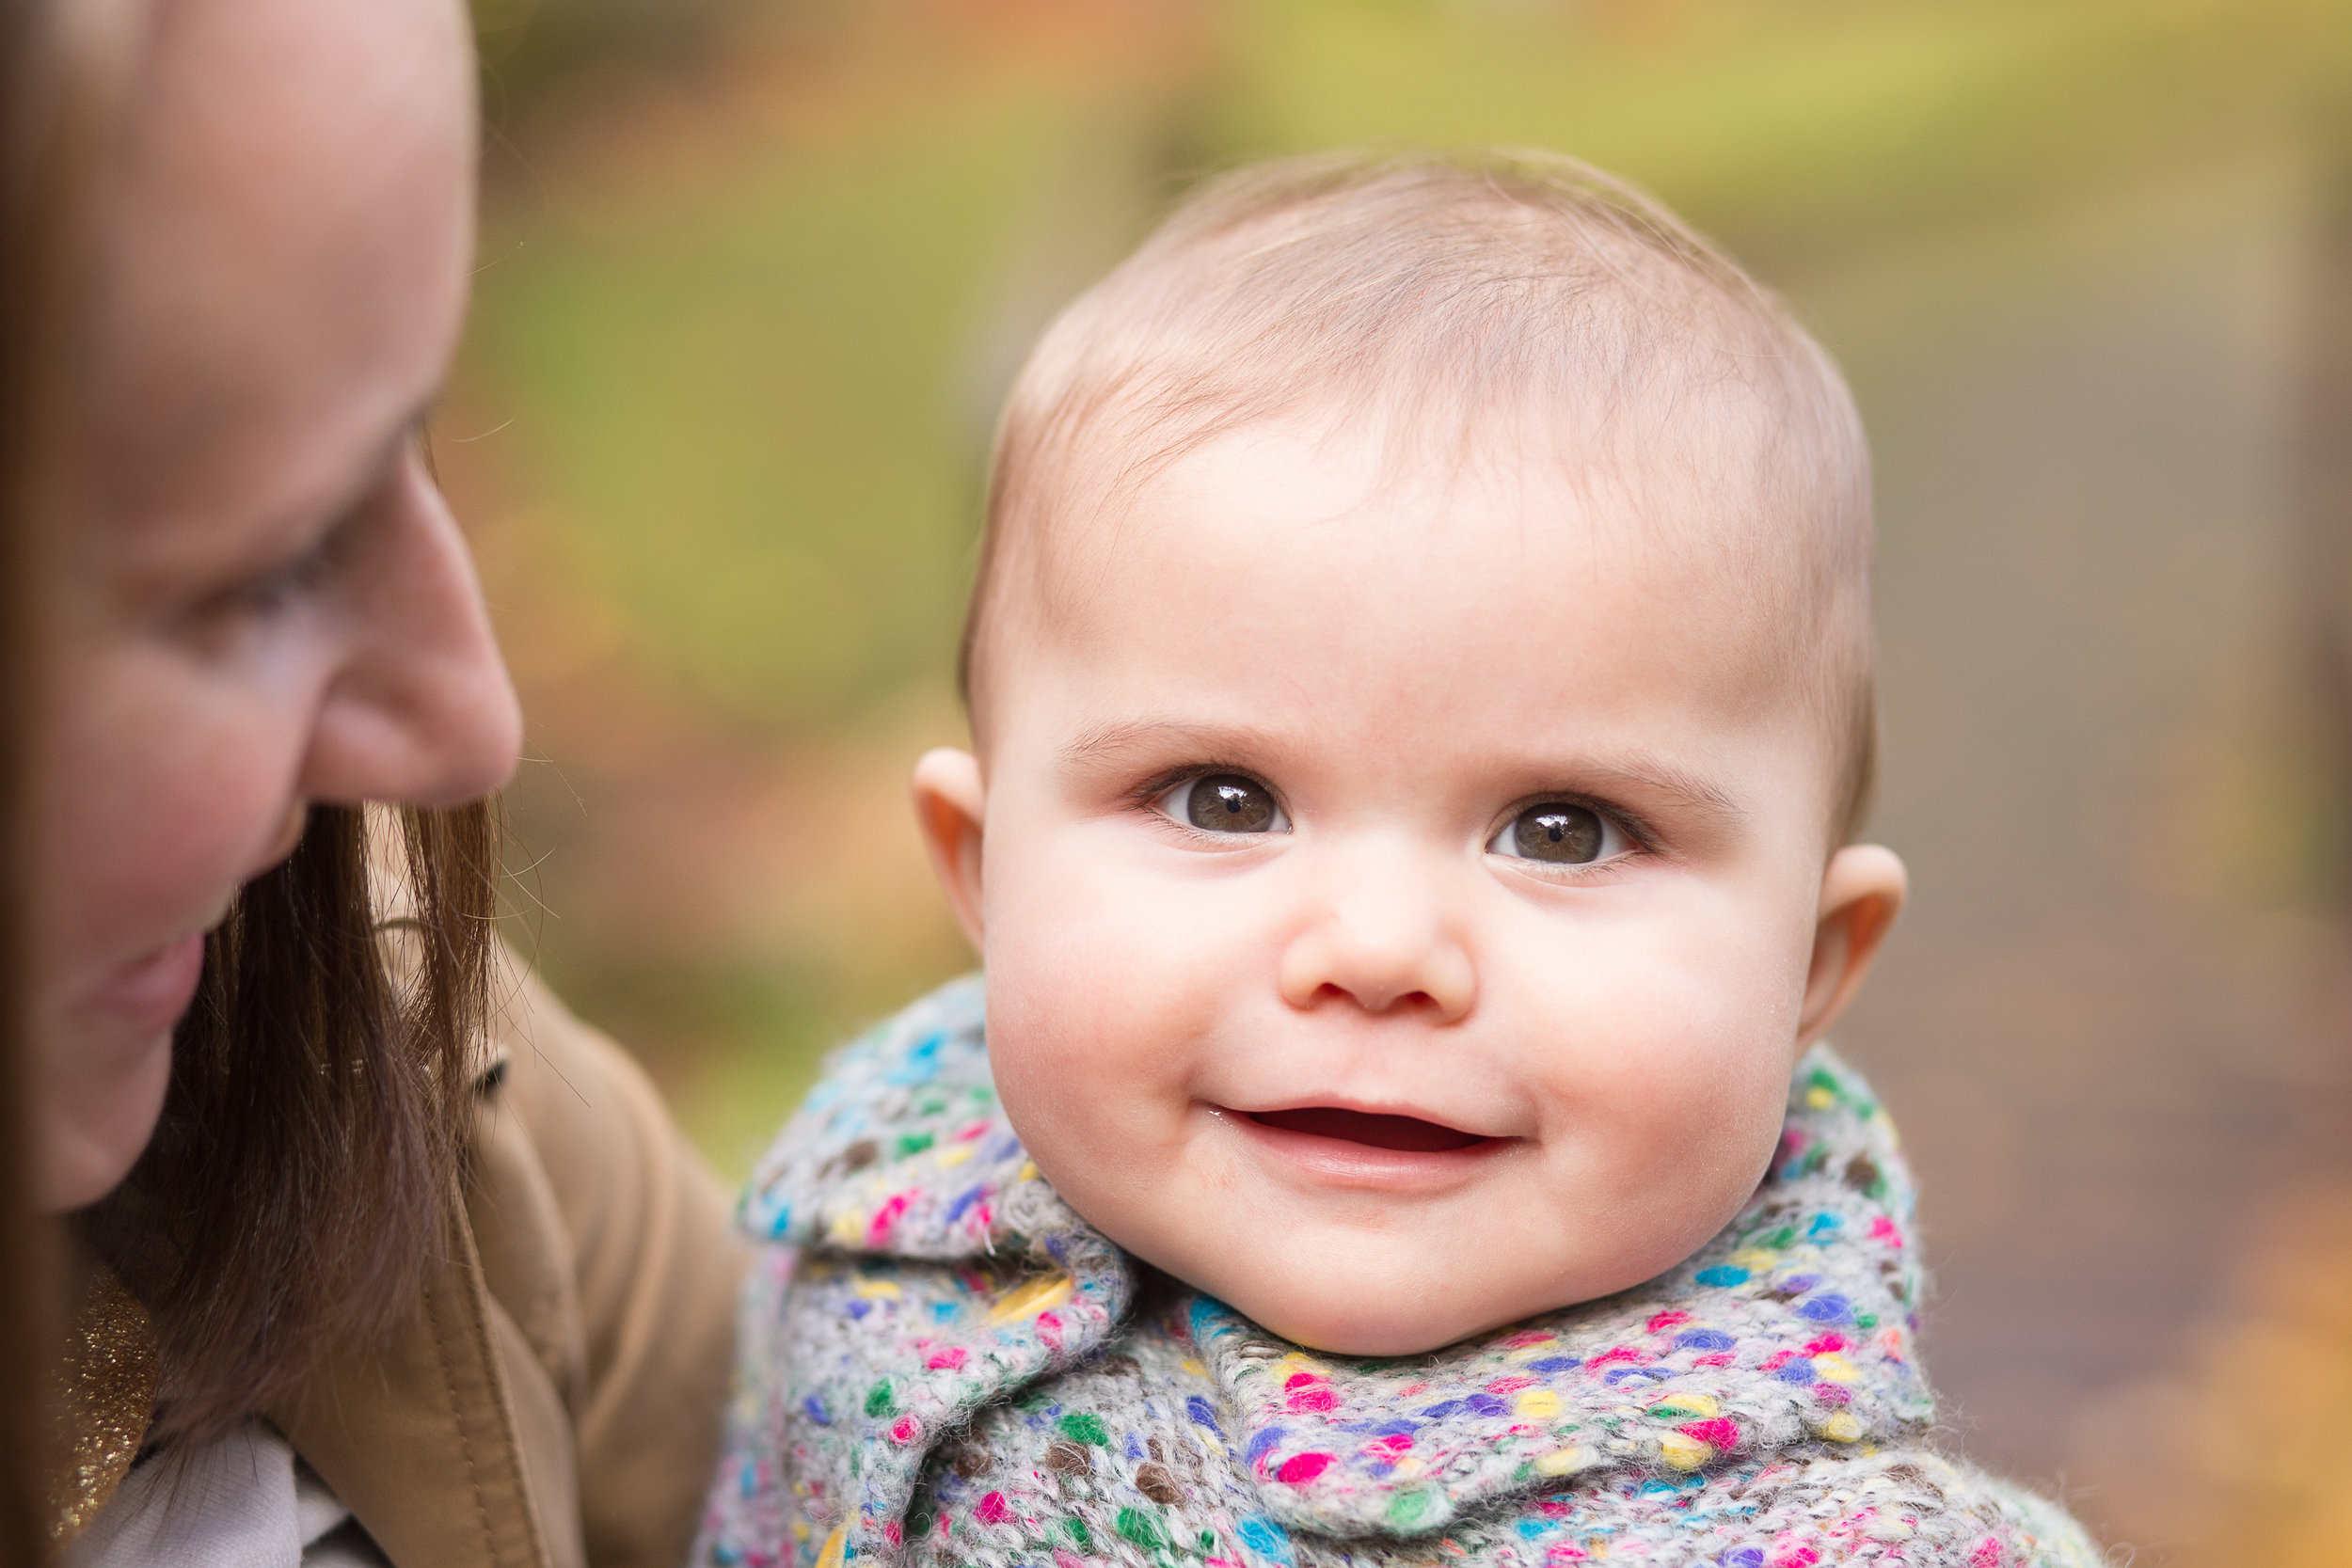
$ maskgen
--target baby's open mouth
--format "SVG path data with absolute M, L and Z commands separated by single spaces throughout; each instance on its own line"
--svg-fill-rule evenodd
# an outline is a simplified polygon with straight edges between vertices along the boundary
M 1248 1114 L 1251 1120 L 1275 1129 L 1402 1152 L 1422 1153 L 1458 1150 L 1488 1142 L 1486 1137 L 1407 1116 L 1366 1113 L 1332 1107 L 1305 1107 Z

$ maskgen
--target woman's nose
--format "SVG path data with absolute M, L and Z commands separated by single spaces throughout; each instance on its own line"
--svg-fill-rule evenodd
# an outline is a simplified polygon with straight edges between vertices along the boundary
M 513 772 L 520 746 L 521 721 L 515 690 L 494 639 L 468 546 L 419 453 L 409 453 L 378 503 L 388 508 L 363 560 L 352 562 L 347 594 L 351 639 L 346 657 L 326 693 L 299 788 L 310 799 L 344 802 L 370 800 L 445 807 L 479 798 L 499 788 Z
M 1327 1000 L 1346 1000 L 1375 1014 L 1402 1010 L 1426 1011 L 1436 1022 L 1452 1022 L 1469 1014 L 1476 997 L 1476 972 L 1446 897 L 1442 868 L 1422 865 L 1406 847 L 1346 854 L 1323 869 L 1308 917 L 1285 947 L 1279 969 L 1279 988 L 1286 1003 L 1306 1009 Z

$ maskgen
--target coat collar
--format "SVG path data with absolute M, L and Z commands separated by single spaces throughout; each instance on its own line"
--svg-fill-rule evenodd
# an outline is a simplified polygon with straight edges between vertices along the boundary
M 1775 1161 L 1746 1207 L 1696 1256 L 1644 1285 L 1415 1357 L 1381 1360 L 1327 1356 L 1280 1341 L 1219 1302 L 1194 1297 L 1187 1328 L 1220 1393 L 1235 1449 L 1268 1513 L 1287 1527 L 1343 1536 L 1437 1531 L 1470 1509 L 1585 1472 L 1617 1468 L 1671 1474 L 1797 1448 L 1852 1449 L 1917 1433 L 1933 1408 L 1911 1353 L 1920 1274 L 1909 1240 L 1914 1191 L 1893 1128 L 1860 1076 L 1818 1047 L 1798 1065 Z M 815 1469 L 813 1513 L 844 1526 L 847 1550 L 892 1548 L 925 1452 L 973 1410 L 1088 1357 L 1120 1325 L 1135 1293 L 1135 1266 L 1044 1184 L 1002 1114 L 988 1069 L 978 977 L 944 987 L 843 1051 L 755 1176 L 743 1203 L 745 1227 L 801 1252 L 792 1314 L 812 1347 L 780 1414 Z
M 498 1307 L 488 1293 L 469 1221 L 462 1210 L 453 1216 L 448 1256 L 426 1283 L 420 1309 L 388 1340 L 343 1347 L 326 1355 L 298 1386 L 264 1413 L 394 1563 L 453 1568 L 542 1568 L 579 1555 L 553 1556 L 532 1489 L 495 1329 Z M 420 1498 L 437 1499 L 450 1506 L 420 1507 Z

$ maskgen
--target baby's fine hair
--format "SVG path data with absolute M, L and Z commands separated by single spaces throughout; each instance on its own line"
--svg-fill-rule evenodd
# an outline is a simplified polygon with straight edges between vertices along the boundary
M 1872 526 L 1868 450 L 1851 396 L 1835 364 L 1777 299 L 1648 195 L 1567 156 L 1528 150 L 1389 156 L 1326 154 L 1260 163 L 1204 182 L 1128 260 L 1060 314 L 1033 351 L 1009 393 L 993 446 L 984 532 L 958 675 L 983 746 L 993 644 L 1023 606 L 1051 600 L 1056 532 L 1109 509 L 1121 491 L 1220 435 L 1294 417 L 1385 419 L 1391 446 L 1451 445 L 1462 461 L 1486 451 L 1498 427 L 1561 458 L 1586 482 L 1630 484 L 1638 510 L 1660 516 L 1663 546 L 1716 552 L 1758 606 L 1837 752 L 1831 842 L 1851 841 L 1867 814 L 1875 776 L 1874 639 L 1868 600 Z M 1683 483 L 1677 495 L 1654 494 L 1661 466 Z

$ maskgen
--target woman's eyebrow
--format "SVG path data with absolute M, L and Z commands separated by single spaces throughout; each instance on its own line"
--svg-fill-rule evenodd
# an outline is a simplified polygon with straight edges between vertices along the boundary
M 358 473 L 358 477 L 322 508 L 306 508 L 289 515 L 271 530 L 274 536 L 299 535 L 316 527 L 318 518 L 326 518 L 328 532 L 340 527 L 373 495 L 398 462 L 409 441 L 424 442 L 430 412 L 441 394 L 437 389 L 389 429 Z

